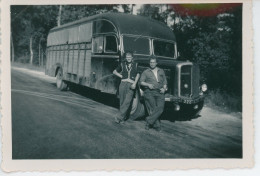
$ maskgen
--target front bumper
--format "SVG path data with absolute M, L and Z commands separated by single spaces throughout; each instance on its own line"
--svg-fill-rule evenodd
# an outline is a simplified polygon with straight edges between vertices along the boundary
M 167 119 L 171 121 L 175 121 L 177 120 L 184 121 L 193 119 L 198 118 L 200 113 L 202 109 L 204 104 L 204 100 L 202 99 L 200 99 L 200 101 L 194 104 L 188 104 L 172 102 L 166 102 L 165 104 L 163 116 L 164 119 Z
M 178 104 L 180 103 L 181 104 L 196 104 L 202 101 L 204 101 L 205 97 L 205 95 L 202 95 L 198 97 L 194 98 L 180 97 L 176 97 L 169 95 L 167 96 L 166 94 L 165 98 L 165 102 L 170 102 Z
M 181 113 L 177 116 L 180 118 L 181 116 L 182 120 L 184 118 L 189 118 L 189 119 L 193 118 L 198 115 L 201 110 L 203 107 L 204 103 L 205 95 L 202 95 L 195 98 L 179 97 L 175 97 L 171 95 L 165 98 L 165 110 L 164 108 L 165 113 L 168 113 L 168 116 L 176 116 L 175 113 Z M 170 114 L 172 115 L 169 115 Z

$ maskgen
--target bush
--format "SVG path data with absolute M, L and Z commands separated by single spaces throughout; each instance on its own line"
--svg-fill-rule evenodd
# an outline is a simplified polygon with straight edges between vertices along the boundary
M 234 95 L 228 94 L 227 92 L 216 89 L 218 90 L 210 91 L 209 90 L 208 95 L 205 100 L 205 104 L 212 107 L 216 107 L 216 106 L 223 110 L 228 111 L 242 112 L 242 97 L 241 97 Z

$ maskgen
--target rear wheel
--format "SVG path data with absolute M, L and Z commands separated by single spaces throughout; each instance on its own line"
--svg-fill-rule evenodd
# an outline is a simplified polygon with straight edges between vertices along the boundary
M 136 120 L 144 116 L 145 114 L 145 110 L 143 102 L 142 104 L 140 100 L 140 95 L 138 91 L 136 91 L 136 94 L 134 99 L 133 100 L 132 107 L 130 113 L 130 119 L 135 120 Z
M 56 75 L 56 85 L 59 90 L 63 90 L 62 91 L 67 89 L 68 85 L 66 83 L 63 79 L 63 74 L 61 69 L 59 69 Z

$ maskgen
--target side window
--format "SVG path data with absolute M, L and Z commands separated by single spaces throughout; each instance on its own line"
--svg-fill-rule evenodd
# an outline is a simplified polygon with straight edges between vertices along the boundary
M 117 53 L 118 49 L 116 37 L 114 36 L 106 36 L 105 39 L 105 53 Z
M 94 21 L 93 24 L 93 34 L 107 33 L 110 32 L 116 33 L 117 31 L 116 29 L 111 22 L 104 20 L 96 20 L 98 21 Z
M 93 53 L 102 53 L 103 51 L 103 36 L 99 36 L 94 38 L 93 39 L 93 51 L 92 49 Z

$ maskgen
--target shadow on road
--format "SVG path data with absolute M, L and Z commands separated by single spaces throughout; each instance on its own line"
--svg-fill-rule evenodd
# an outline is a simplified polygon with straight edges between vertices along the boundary
M 98 102 L 115 108 L 119 108 L 119 100 L 116 95 L 100 92 L 100 91 L 83 86 L 70 83 L 69 87 L 69 91 L 85 97 Z M 161 120 L 165 120 L 173 122 L 178 121 L 189 121 L 193 119 L 196 119 L 200 117 L 200 115 L 198 115 L 196 116 L 191 118 L 191 116 L 186 112 L 177 112 L 173 111 L 170 109 L 165 109 L 165 110 L 161 116 L 160 118 Z M 146 115 L 143 117 L 135 119 L 135 120 L 140 121 L 144 120 L 147 114 L 147 112 L 146 111 Z M 51 85 L 56 87 L 56 83 L 50 83 L 53 84 Z
M 164 111 L 164 112 L 161 117 L 161 120 L 167 120 L 172 122 L 179 121 L 190 121 L 194 119 L 196 119 L 202 116 L 199 115 L 195 116 L 196 117 L 192 117 L 189 115 L 184 115 L 180 112 L 172 112 Z
M 119 101 L 116 95 L 109 94 L 100 92 L 100 91 L 83 86 L 70 83 L 69 87 L 69 91 L 70 91 L 77 94 L 93 100 L 99 102 L 108 106 L 111 106 L 117 108 L 119 107 Z M 56 83 L 51 83 L 52 85 L 56 87 Z

